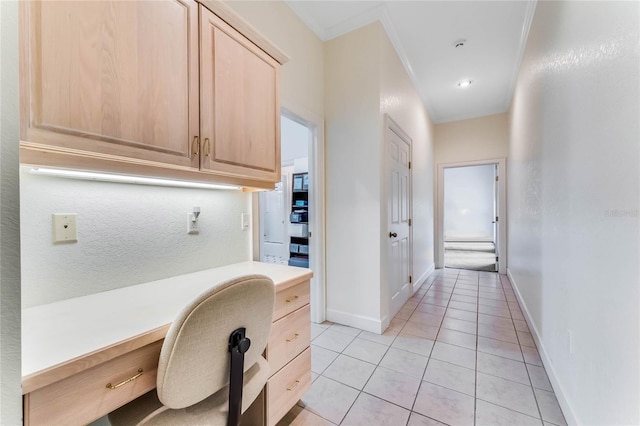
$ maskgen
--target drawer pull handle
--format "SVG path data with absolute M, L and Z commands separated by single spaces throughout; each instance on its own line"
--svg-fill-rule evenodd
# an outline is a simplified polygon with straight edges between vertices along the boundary
M 295 340 L 299 337 L 299 334 L 297 333 L 295 333 L 293 337 L 290 339 L 286 339 L 286 342 L 291 342 Z
M 144 369 L 140 368 L 137 370 L 137 374 L 115 385 L 110 384 L 109 382 L 106 386 L 106 388 L 113 390 L 118 388 L 126 384 L 135 380 L 141 376 L 143 375 L 143 370 Z
M 289 303 L 294 301 L 298 299 L 300 297 L 296 295 L 290 298 L 286 299 L 286 302 Z
M 287 391 L 291 391 L 295 389 L 298 385 L 301 382 L 298 380 L 296 380 L 294 384 L 287 388 Z

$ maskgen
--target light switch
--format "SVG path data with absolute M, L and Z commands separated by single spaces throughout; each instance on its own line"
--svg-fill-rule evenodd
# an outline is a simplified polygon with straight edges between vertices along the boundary
M 72 214 L 53 214 L 53 243 L 68 242 L 77 242 L 77 230 L 76 213 Z
M 250 214 L 248 213 L 242 213 L 241 216 L 241 230 L 248 230 L 250 226 L 251 218 Z

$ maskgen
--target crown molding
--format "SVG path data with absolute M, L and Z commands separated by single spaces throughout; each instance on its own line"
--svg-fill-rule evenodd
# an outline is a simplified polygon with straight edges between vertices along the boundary
M 510 109 L 511 104 L 524 54 L 528 37 L 535 13 L 537 4 L 537 0 L 527 0 L 527 6 L 519 43 L 517 58 L 515 62 L 510 81 L 504 102 L 504 106 L 507 111 Z
M 438 118 L 430 102 L 419 89 L 418 79 L 415 74 L 412 66 L 401 42 L 395 26 L 394 26 L 385 6 L 381 13 L 379 19 L 383 26 L 383 27 L 403 65 L 423 103 L 431 120 L 435 123 Z
M 326 32 L 323 27 L 319 25 L 316 21 L 314 16 L 310 13 L 308 13 L 306 8 L 301 7 L 297 7 L 298 2 L 290 0 L 285 0 L 285 4 L 301 19 L 303 23 L 323 41 L 327 41 Z

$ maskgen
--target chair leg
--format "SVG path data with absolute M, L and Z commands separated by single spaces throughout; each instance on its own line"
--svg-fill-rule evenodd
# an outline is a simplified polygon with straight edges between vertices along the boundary
M 227 426 L 238 426 L 242 410 L 243 373 L 244 363 L 244 354 L 249 348 L 251 343 L 249 338 L 245 337 L 246 329 L 242 327 L 232 332 L 229 339 L 229 352 L 231 353 L 230 368 L 229 393 L 229 414 L 227 422 Z

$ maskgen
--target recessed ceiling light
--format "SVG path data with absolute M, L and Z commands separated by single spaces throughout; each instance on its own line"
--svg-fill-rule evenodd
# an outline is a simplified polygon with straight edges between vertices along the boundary
M 453 44 L 455 48 L 460 48 L 464 47 L 466 43 L 466 39 L 457 39 Z
M 461 80 L 457 85 L 462 88 L 470 86 L 473 82 L 473 80 Z

